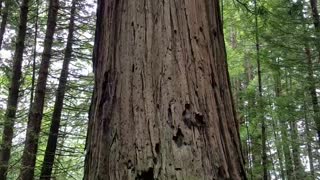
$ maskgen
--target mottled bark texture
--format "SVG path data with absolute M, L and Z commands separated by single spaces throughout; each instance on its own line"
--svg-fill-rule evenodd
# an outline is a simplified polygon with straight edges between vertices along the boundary
M 52 45 L 53 41 L 53 36 L 55 31 L 57 15 L 58 11 L 58 0 L 50 0 L 49 4 L 48 15 L 47 26 L 44 44 L 44 49 L 42 55 L 42 60 L 40 65 L 39 74 L 35 91 L 35 95 L 34 102 L 29 113 L 25 145 L 24 148 L 21 167 L 20 178 L 24 180 L 32 180 L 34 177 L 34 169 L 36 160 L 36 156 L 38 147 L 38 142 L 41 124 L 43 113 L 46 85 L 48 75 L 48 71 L 50 62 Z
M 157 179 L 161 180 L 182 179 L 198 180 L 227 179 L 246 179 L 240 145 L 240 141 L 230 89 L 221 21 L 220 22 L 218 0 L 166 0 L 160 1 L 138 0 L 99 0 L 98 5 L 98 17 L 94 57 L 95 83 L 95 88 L 91 110 L 87 144 L 87 150 L 84 179 L 99 180 L 97 179 L 116 180 L 124 179 L 133 180 L 148 180 Z
M 68 35 L 63 64 L 59 80 L 58 88 L 56 94 L 55 102 L 52 116 L 49 134 L 49 138 L 48 139 L 41 171 L 40 179 L 46 179 L 50 180 L 51 178 L 52 170 L 55 157 L 59 130 L 60 126 L 61 114 L 62 113 L 64 97 L 66 88 L 68 75 L 69 65 L 72 55 L 72 49 L 74 29 L 75 23 L 74 24 L 75 18 L 76 0 L 72 1 L 71 13 L 68 31 Z
M 2 180 L 6 179 L 8 168 L 9 161 L 11 152 L 13 135 L 13 130 L 15 121 L 18 102 L 20 84 L 21 74 L 22 74 L 21 70 L 23 58 L 23 53 L 25 45 L 26 29 L 27 23 L 27 19 L 29 8 L 28 4 L 30 0 L 24 0 L 21 2 L 20 11 L 19 23 L 18 33 L 16 41 L 14 57 L 13 61 L 12 74 L 7 102 L 7 107 L 4 119 L 4 126 L 1 144 L 0 147 L 0 179 Z

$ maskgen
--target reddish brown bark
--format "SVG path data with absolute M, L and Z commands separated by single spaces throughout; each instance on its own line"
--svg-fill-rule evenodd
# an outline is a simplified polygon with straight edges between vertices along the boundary
M 85 179 L 104 179 L 108 180 L 129 179 L 230 179 L 245 179 L 245 175 L 236 118 L 234 111 L 228 76 L 222 26 L 219 16 L 219 6 L 217 0 L 167 0 L 158 2 L 154 1 L 130 0 L 112 0 L 108 1 L 100 0 L 98 4 L 98 16 L 94 64 L 95 74 L 95 91 L 90 115 L 85 172 Z

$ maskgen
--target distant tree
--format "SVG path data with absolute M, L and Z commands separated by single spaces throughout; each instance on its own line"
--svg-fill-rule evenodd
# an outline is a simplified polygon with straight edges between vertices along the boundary
M 12 72 L 10 85 L 9 94 L 7 100 L 7 107 L 4 119 L 4 126 L 1 145 L 0 148 L 0 179 L 6 179 L 9 161 L 11 152 L 13 135 L 13 130 L 16 117 L 16 113 L 18 105 L 19 91 L 21 80 L 22 72 L 21 68 L 23 59 L 23 52 L 25 47 L 25 43 L 27 24 L 27 20 L 29 9 L 29 0 L 22 0 L 20 7 L 20 12 L 19 25 L 14 54 Z
M 59 5 L 59 0 L 50 0 L 49 4 L 48 15 L 47 26 L 44 44 L 44 49 L 42 54 L 42 58 L 39 71 L 39 74 L 35 91 L 35 95 L 34 102 L 31 107 L 28 118 L 28 122 L 27 129 L 25 145 L 23 153 L 22 160 L 20 178 L 24 180 L 30 180 L 34 179 L 34 171 L 36 159 L 36 156 L 38 148 L 38 142 L 42 118 L 43 115 L 44 101 L 46 89 L 46 85 L 48 76 L 48 72 L 50 61 L 53 41 L 53 37 L 55 30 L 58 11 Z
M 72 0 L 72 5 L 69 25 L 67 42 L 65 52 L 63 64 L 59 80 L 58 88 L 56 94 L 55 103 L 51 120 L 49 135 L 48 139 L 41 171 L 40 179 L 51 179 L 52 170 L 53 166 L 57 147 L 57 143 L 60 125 L 62 111 L 67 82 L 69 68 L 69 64 L 72 56 L 72 46 L 74 37 L 75 19 L 76 4 L 77 0 Z
M 9 0 L 5 0 L 4 2 L 5 6 L 2 12 L 2 17 L 1 21 L 2 19 L 0 26 L 0 51 L 2 48 L 2 44 L 4 36 L 4 34 L 6 29 L 7 23 L 9 12 L 10 5 L 11 1 Z M 0 2 L 1 4 L 3 3 L 1 2 Z

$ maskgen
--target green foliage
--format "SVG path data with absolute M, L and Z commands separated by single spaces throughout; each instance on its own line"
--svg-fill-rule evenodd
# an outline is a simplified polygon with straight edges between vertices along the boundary
M 310 48 L 313 67 L 313 75 L 318 78 L 319 68 L 317 61 L 317 52 L 315 44 L 313 21 L 310 10 L 309 1 L 265 0 L 257 1 L 258 32 L 255 28 L 254 1 L 240 1 L 224 0 L 223 13 L 224 31 L 227 48 L 229 71 L 232 82 L 241 82 L 232 84 L 232 89 L 238 110 L 243 120 L 240 128 L 241 138 L 249 179 L 261 179 L 263 174 L 261 163 L 261 119 L 265 118 L 267 125 L 268 170 L 272 179 L 276 179 L 297 177 L 304 178 L 311 177 L 310 161 L 308 159 L 312 158 L 314 167 L 319 167 L 317 144 L 313 112 L 310 87 L 318 87 L 318 80 L 312 82 L 308 76 L 310 69 L 307 62 L 306 48 Z M 260 40 L 260 52 L 259 56 L 261 63 L 262 85 L 263 95 L 261 100 L 258 94 L 258 76 L 256 60 L 256 34 Z M 312 125 L 306 130 L 305 122 L 310 116 Z M 307 131 L 311 132 L 311 138 L 307 136 Z M 308 152 L 307 146 L 311 147 L 311 153 Z M 290 162 L 294 168 L 290 171 Z M 313 169 L 315 174 L 317 169 Z

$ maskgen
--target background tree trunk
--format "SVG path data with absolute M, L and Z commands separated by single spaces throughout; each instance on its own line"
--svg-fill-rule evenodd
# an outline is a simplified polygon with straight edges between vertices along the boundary
M 29 112 L 31 109 L 34 97 L 35 80 L 36 70 L 36 65 L 37 51 L 37 47 L 38 29 L 39 11 L 39 0 L 36 0 L 35 3 L 36 3 L 35 22 L 34 38 L 34 42 L 33 47 L 34 45 L 33 52 L 32 69 L 32 79 L 30 93 L 30 101 Z
M 313 158 L 312 145 L 311 146 L 312 138 L 313 137 L 311 131 L 310 133 L 309 120 L 307 110 L 308 109 L 307 104 L 304 98 L 304 109 L 305 125 L 305 130 L 304 130 L 306 138 L 307 148 L 307 152 L 309 160 L 310 171 L 311 175 L 312 178 L 315 179 L 315 171 Z
M 10 3 L 9 0 L 5 0 L 4 3 L 5 1 L 5 6 L 2 12 L 3 13 L 2 15 L 2 19 L 0 27 L 0 51 L 2 48 L 2 44 L 5 31 L 7 23 L 8 18 L 9 10 Z
M 85 179 L 108 179 L 112 180 L 125 179 L 149 179 L 246 179 L 241 152 L 237 121 L 235 117 L 228 76 L 224 43 L 219 10 L 218 0 L 191 1 L 181 0 L 175 1 L 167 0 L 159 2 L 153 1 L 123 0 L 112 0 L 108 1 L 100 0 L 98 4 L 98 15 L 94 64 L 95 74 L 95 89 L 88 136 Z
M 25 45 L 27 19 L 29 8 L 29 0 L 23 0 L 21 4 L 20 11 L 20 21 L 16 43 L 14 57 L 12 70 L 12 74 L 10 88 L 7 103 L 7 107 L 5 115 L 4 123 L 4 127 L 1 145 L 0 148 L 0 179 L 6 179 L 7 169 L 8 171 L 8 165 L 10 157 L 12 145 L 13 131 L 15 121 L 18 102 L 20 84 L 21 74 L 22 74 L 21 69 L 23 58 L 23 53 Z
M 306 59 L 308 75 L 309 85 L 308 83 L 309 92 L 310 96 L 311 96 L 313 112 L 313 117 L 316 127 L 317 134 L 318 138 L 318 142 L 320 143 L 320 109 L 317 94 L 316 89 L 314 76 L 312 59 L 311 54 L 310 48 L 307 46 L 306 45 L 305 51 L 306 55 Z
M 312 13 L 314 24 L 315 28 L 317 32 L 320 32 L 320 22 L 319 13 L 317 5 L 317 0 L 310 0 L 310 2 Z
M 49 5 L 48 15 L 47 26 L 44 44 L 44 48 L 42 56 L 42 59 L 39 72 L 39 76 L 37 82 L 35 93 L 34 104 L 33 102 L 32 107 L 28 117 L 28 121 L 26 139 L 24 150 L 22 158 L 22 163 L 20 177 L 24 180 L 32 180 L 34 175 L 34 169 L 36 158 L 37 151 L 38 147 L 38 141 L 40 130 L 43 112 L 44 102 L 48 72 L 50 62 L 51 52 L 53 40 L 53 36 L 55 31 L 57 15 L 58 11 L 58 0 L 50 0 Z
M 51 178 L 52 170 L 55 157 L 56 148 L 60 125 L 61 115 L 63 107 L 64 96 L 67 83 L 69 64 L 71 59 L 72 53 L 72 49 L 74 29 L 74 25 L 76 5 L 76 0 L 73 0 L 72 3 L 70 20 L 69 25 L 67 42 L 65 51 L 65 55 L 61 72 L 59 80 L 59 83 L 56 95 L 55 103 L 52 117 L 49 135 L 45 152 L 44 159 L 42 166 L 41 172 L 40 179 L 46 179 L 50 180 Z
M 316 40 L 316 46 L 318 53 L 318 62 L 320 62 L 320 41 L 319 43 L 320 39 L 320 20 L 318 8 L 318 1 L 316 0 L 310 0 L 310 4 L 312 13 L 313 21 L 315 29 L 317 39 Z

